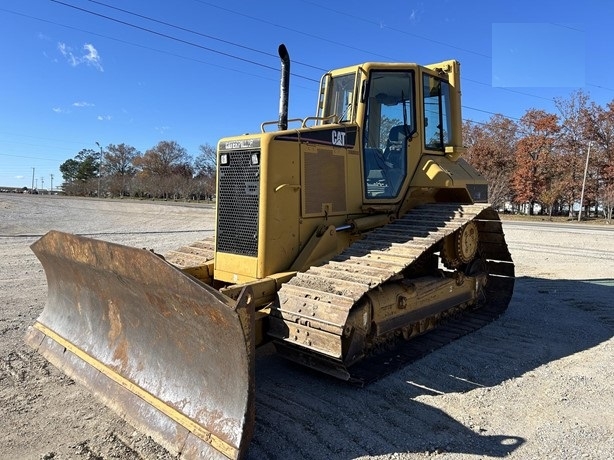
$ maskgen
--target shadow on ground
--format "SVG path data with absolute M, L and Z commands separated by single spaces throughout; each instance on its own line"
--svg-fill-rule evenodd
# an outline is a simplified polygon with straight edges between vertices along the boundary
M 363 389 L 355 388 L 344 383 L 285 361 L 268 347 L 258 350 L 256 384 L 256 430 L 249 452 L 249 459 L 325 458 L 342 459 L 399 453 L 448 452 L 505 458 L 526 441 L 512 433 L 490 435 L 479 428 L 455 419 L 439 409 L 419 401 L 417 397 L 425 395 L 446 395 L 493 387 L 545 364 L 591 348 L 612 337 L 614 329 L 614 310 L 611 306 L 614 279 L 582 280 L 554 280 L 523 277 L 517 279 L 513 299 L 506 313 L 497 321 L 436 351 L 424 358 Z

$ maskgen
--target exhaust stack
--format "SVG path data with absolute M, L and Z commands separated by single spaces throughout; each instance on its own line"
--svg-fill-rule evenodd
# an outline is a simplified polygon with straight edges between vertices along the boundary
M 289 89 L 290 67 L 290 59 L 289 54 L 284 44 L 280 44 L 278 51 L 281 61 L 281 74 L 280 97 L 279 115 L 278 130 L 286 130 L 288 127 L 288 109 Z

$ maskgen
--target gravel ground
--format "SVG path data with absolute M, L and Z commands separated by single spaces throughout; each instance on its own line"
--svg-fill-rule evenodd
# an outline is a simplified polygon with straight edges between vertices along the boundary
M 257 350 L 256 431 L 249 453 L 249 459 L 405 459 L 552 458 L 614 459 L 614 342 L 612 338 L 614 327 L 614 228 L 569 224 L 532 225 L 505 221 L 504 228 L 518 276 L 514 295 L 507 313 L 496 322 L 441 349 L 366 388 L 358 389 L 281 360 L 268 346 Z M 213 234 L 213 208 L 209 205 L 77 199 L 61 197 L 2 194 L 0 198 L 0 459 L 169 459 L 173 457 L 146 436 L 141 435 L 23 344 L 23 335 L 44 308 L 46 294 L 45 273 L 28 246 L 48 230 L 56 229 L 138 247 L 148 247 L 162 253 Z

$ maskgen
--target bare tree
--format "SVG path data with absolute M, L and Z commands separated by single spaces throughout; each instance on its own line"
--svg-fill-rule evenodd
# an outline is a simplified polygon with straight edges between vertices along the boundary
M 171 178 L 177 174 L 191 177 L 192 172 L 190 166 L 191 160 L 185 148 L 181 147 L 176 141 L 161 141 L 155 146 L 147 151 L 142 155 L 136 156 L 133 162 L 135 166 L 140 169 L 138 174 L 144 178 L 143 183 L 151 187 L 149 193 L 155 196 L 167 198 L 175 193 Z
M 614 208 L 614 100 L 603 107 L 599 106 L 593 102 L 586 110 L 584 119 L 587 136 L 591 139 L 592 145 L 592 154 L 593 160 L 591 163 L 594 169 L 594 176 L 598 189 L 598 196 L 604 208 L 605 214 L 608 221 L 612 220 L 612 215 Z
M 118 145 L 110 144 L 106 147 L 104 167 L 104 174 L 107 180 L 108 190 L 112 195 L 123 196 L 130 195 L 129 191 L 130 179 L 135 175 L 137 170 L 134 165 L 135 158 L 141 154 L 137 149 L 124 143 Z
M 547 186 L 560 189 L 560 196 L 569 207 L 570 218 L 573 211 L 573 204 L 579 199 L 582 187 L 584 166 L 588 141 L 585 126 L 585 115 L 588 104 L 588 95 L 582 91 L 575 91 L 568 99 L 556 98 L 555 103 L 560 115 L 560 131 L 554 155 L 558 157 L 556 163 L 557 171 L 549 179 Z M 594 189 L 590 186 L 585 196 L 591 199 L 595 198 Z
M 185 148 L 181 147 L 176 141 L 162 141 L 152 148 L 147 150 L 143 155 L 139 155 L 134 159 L 134 163 L 144 172 L 149 175 L 156 176 L 167 176 L 172 174 L 172 170 L 174 166 L 184 163 L 189 163 L 189 157 Z
M 196 192 L 199 196 L 212 197 L 215 193 L 216 181 L 217 153 L 215 147 L 208 144 L 204 144 L 199 146 L 200 153 L 194 159 L 195 179 L 198 189 Z

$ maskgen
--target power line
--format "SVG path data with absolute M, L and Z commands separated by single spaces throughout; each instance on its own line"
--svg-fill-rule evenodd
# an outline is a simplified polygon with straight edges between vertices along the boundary
M 322 9 L 336 13 L 345 17 L 349 17 L 386 29 L 405 35 L 431 42 L 436 44 L 448 47 L 472 54 L 490 59 L 492 58 L 491 56 L 478 52 L 446 43 L 420 35 L 406 31 L 406 30 L 394 28 L 373 20 L 351 14 L 346 10 L 342 11 L 310 1 L 302 0 L 303 2 Z
M 221 51 L 202 45 L 167 34 L 160 32 L 109 16 L 89 10 L 57 0 L 50 0 L 53 2 L 71 8 L 114 22 L 133 28 L 177 42 L 191 46 L 220 55 L 233 59 L 248 63 L 256 66 L 270 70 L 279 71 L 278 67 L 275 67 L 260 63 L 259 62 Z M 318 83 L 320 81 L 315 79 L 298 74 L 293 73 L 292 75 L 299 78 Z
M 94 0 L 87 0 L 93 3 L 118 11 L 156 23 L 160 24 L 179 30 L 216 41 L 227 44 L 247 50 L 274 58 L 278 58 L 278 55 L 253 48 L 230 41 L 199 32 L 194 30 L 173 24 L 133 12 Z M 301 65 L 325 72 L 329 69 L 322 68 L 296 60 L 293 60 L 293 64 Z
M 196 2 L 233 14 L 235 16 L 240 16 L 285 30 L 295 33 L 327 43 L 333 44 L 340 47 L 373 55 L 389 60 L 396 60 L 388 56 L 372 52 L 339 42 L 324 38 L 320 36 L 295 29 L 263 19 L 252 16 L 239 11 L 233 10 L 201 0 L 193 0 Z
M 534 134 L 518 126 L 518 124 L 514 124 L 514 128 L 498 127 L 498 129 L 514 133 L 515 134 L 519 134 L 527 136 L 531 136 Z M 463 121 L 465 122 L 483 126 L 490 126 L 489 122 L 482 122 L 466 118 Z M 498 113 L 493 115 L 498 115 L 506 119 L 510 119 L 511 118 L 499 113 Z
M 157 23 L 165 25 L 200 36 L 225 43 L 265 55 L 273 57 L 278 57 L 270 53 L 216 37 L 149 17 L 123 9 L 112 6 L 96 0 L 87 0 L 92 3 L 100 5 Z M 348 47 L 342 43 L 324 39 L 316 35 L 309 34 L 264 20 L 201 0 L 194 0 L 198 3 L 204 4 L 236 15 L 240 15 L 249 19 L 265 23 L 309 36 L 320 40 L 327 41 L 336 45 Z M 113 18 L 82 8 L 65 3 L 59 0 L 50 0 L 58 3 L 67 6 L 114 21 L 168 38 L 191 44 L 200 47 L 199 45 L 184 41 L 164 34 Z M 553 99 L 542 96 L 502 87 L 495 87 L 495 89 L 553 102 Z M 218 53 L 251 63 L 255 62 L 237 56 L 204 47 L 204 49 Z M 490 84 L 463 77 L 462 80 L 494 88 Z M 309 67 L 317 70 L 326 71 L 326 69 L 298 61 L 301 65 Z M 307 1 L 307 3 L 341 14 L 341 12 Z M 353 18 L 375 24 L 373 21 L 356 16 L 349 15 Z M 298 77 L 307 79 L 313 82 L 318 82 L 317 80 L 299 75 L 293 74 Z M 353 47 L 349 48 L 365 53 L 369 53 L 365 50 Z M 405 33 L 405 31 L 387 27 L 391 30 L 401 33 Z M 442 42 L 430 40 L 443 45 L 458 48 Z M 393 58 L 386 56 L 382 56 L 393 61 Z M 459 48 L 464 51 L 473 52 L 469 50 Z M 270 69 L 270 66 L 264 66 Z M 258 63 L 255 64 L 263 66 Z M 424 37 L 420 38 L 429 39 Z
M 68 142 L 64 139 L 61 139 L 44 137 L 28 135 L 24 134 L 20 134 L 5 132 L 0 131 L 0 136 L 4 136 L 6 135 L 14 137 L 20 137 L 45 141 L 62 142 Z M 74 144 L 78 144 L 81 142 L 74 140 L 76 141 L 68 141 Z M 21 144 L 22 143 L 11 141 L 4 141 L 11 143 L 17 143 Z M 36 144 L 23 144 L 26 145 L 32 145 L 37 146 Z
M 163 50 L 124 40 L 91 31 L 45 19 L 6 9 L 0 7 L 0 11 L 49 24 L 84 33 L 94 36 L 110 40 L 131 46 L 186 60 L 237 73 L 248 75 L 257 78 L 272 80 L 272 78 L 265 77 L 241 70 L 189 57 Z
M 594 87 L 605 90 L 614 92 L 614 88 L 610 88 L 605 86 L 588 83 L 585 85 L 589 86 Z
M 272 57 L 277 57 L 277 56 L 267 52 L 259 50 L 206 34 L 201 33 L 197 31 L 158 20 L 154 18 L 136 13 L 95 0 L 87 0 L 93 3 L 99 5 L 137 17 L 193 34 L 235 46 Z M 51 0 L 54 2 L 70 7 L 123 24 L 153 33 L 168 38 L 175 39 L 175 38 L 139 26 L 88 10 L 65 3 L 59 0 Z M 234 14 L 239 14 L 253 20 L 260 20 L 260 19 L 199 0 L 195 0 L 199 3 L 206 4 Z M 506 91 L 538 98 L 552 102 L 552 99 L 506 88 L 499 88 Z M 300 64 L 317 70 L 326 71 L 326 69 L 309 64 L 299 62 Z M 464 80 L 483 85 L 493 87 L 485 83 L 470 79 L 465 78 Z M 366 52 L 364 49 L 352 48 L 362 52 Z M 332 42 L 338 45 L 345 46 L 340 42 Z M 323 38 L 310 34 L 313 38 Z M 273 25 L 283 27 L 276 24 L 263 21 Z M 227 53 L 221 53 L 227 56 L 231 56 Z M 245 59 L 232 55 L 241 60 Z M 184 40 L 176 39 L 182 42 L 186 43 Z M 295 32 L 300 32 L 293 29 L 289 29 Z M 254 61 L 247 60 L 250 64 Z M 310 80 L 315 82 L 318 80 Z M 355 19 L 362 19 L 357 17 Z M 210 50 L 210 48 L 204 48 Z
M 343 43 L 332 40 L 325 39 L 317 35 L 308 33 L 253 16 L 234 10 L 216 5 L 203 0 L 194 0 L 194 1 L 232 14 L 237 16 L 241 16 L 252 20 L 283 29 L 336 45 L 364 53 L 384 58 L 391 61 L 395 61 L 395 58 L 347 45 Z M 383 27 L 396 32 L 417 37 L 439 44 L 471 53 L 490 58 L 490 56 L 462 48 L 415 34 L 411 34 L 406 31 L 386 26 Z M 380 26 L 380 24 L 372 20 L 349 14 L 345 11 L 342 12 L 334 9 L 323 6 L 313 2 L 303 0 L 304 3 L 310 4 L 342 15 L 374 25 Z M 523 95 L 553 102 L 553 99 L 542 96 L 502 87 L 493 87 L 495 89 Z M 463 77 L 463 81 L 468 81 L 493 88 L 491 84 Z M 96 0 L 88 0 L 94 2 Z
M 166 38 L 239 60 L 277 71 L 277 67 L 267 66 L 245 58 L 213 49 L 175 37 L 101 14 L 57 0 L 50 0 L 56 3 L 72 8 L 115 22 Z M 212 36 L 207 35 L 146 16 L 111 6 L 95 0 L 89 0 L 90 2 L 120 11 L 161 24 L 208 38 L 270 56 L 276 56 L 271 54 Z M 1 10 L 76 30 L 88 33 L 131 45 L 198 62 L 210 64 L 199 60 L 151 48 L 84 30 L 10 11 L 0 8 Z M 247 15 L 211 4 L 201 0 L 194 0 L 200 3 L 214 7 L 235 14 L 239 14 L 253 20 L 265 22 L 278 27 L 285 27 Z M 494 87 L 512 93 L 520 94 L 553 102 L 553 99 L 506 88 Z M 493 88 L 491 85 L 464 77 L 463 80 Z M 494 115 L 496 113 L 467 106 L 462 106 L 468 109 Z M 311 78 L 293 74 L 298 77 L 307 79 L 312 82 L 320 82 Z M 369 20 L 355 16 L 350 16 L 356 19 L 374 23 Z M 315 69 L 321 69 L 309 64 L 301 64 Z M 323 6 L 310 2 L 305 2 L 324 8 Z M 323 40 L 323 38 L 309 34 L 313 37 Z M 340 46 L 345 46 L 340 43 L 330 41 Z M 303 33 L 292 29 L 288 29 L 298 33 Z M 338 10 L 330 10 L 340 14 Z M 514 117 L 507 117 L 511 119 L 518 120 Z M 358 49 L 361 53 L 367 51 Z
M 568 25 L 555 23 L 549 23 L 549 24 L 557 27 L 564 28 L 575 31 L 584 33 L 586 31 L 579 29 L 575 28 Z
M 462 105 L 462 109 L 463 108 L 471 110 L 492 115 L 500 115 L 506 118 L 517 121 L 521 120 L 518 118 L 505 115 L 501 114 L 502 113 L 497 113 L 485 110 L 472 107 L 464 105 Z
M 310 34 L 269 21 L 265 20 L 201 0 L 195 0 L 196 2 L 256 21 L 271 25 L 327 42 L 343 47 L 366 53 L 370 53 L 366 50 L 350 46 L 340 42 L 329 40 L 314 34 Z M 139 17 L 208 38 L 269 56 L 277 57 L 276 55 L 242 45 L 205 34 L 189 29 L 174 25 L 122 9 L 94 0 L 87 0 L 93 3 L 105 6 L 114 9 Z M 398 29 L 383 25 L 371 20 L 350 14 L 349 17 L 388 29 L 400 33 L 416 37 L 442 45 L 481 56 L 491 58 L 491 56 L 428 38 L 417 34 L 409 33 L 404 30 Z M 494 87 L 499 90 L 527 96 L 552 102 L 554 102 L 553 98 L 546 97 L 504 87 Z M 342 15 L 348 17 L 347 11 L 340 11 L 309 1 L 303 0 L 304 3 L 310 4 Z M 491 84 L 463 77 L 463 80 L 493 88 Z M 329 70 L 320 67 L 292 60 L 298 64 L 322 71 Z M 551 25 L 581 32 L 584 31 L 562 24 L 551 23 Z M 592 84 L 587 84 L 604 90 L 614 91 L 614 89 Z M 377 56 L 384 57 L 387 59 L 394 60 L 394 58 L 383 55 L 371 53 Z
M 490 84 L 471 79 L 470 78 L 462 77 L 462 82 L 470 82 L 481 85 L 487 86 L 491 88 L 508 92 L 532 97 L 544 100 L 551 102 L 554 102 L 554 99 L 520 91 L 509 88 L 503 87 L 494 87 Z
M 490 114 L 494 116 L 499 116 L 514 122 L 514 129 L 506 128 L 500 128 L 507 131 L 526 135 L 527 136 L 532 135 L 529 132 L 519 127 L 515 122 L 517 121 L 521 121 L 520 119 L 504 115 L 500 113 L 495 113 L 469 107 L 463 106 L 463 108 L 467 108 L 472 110 L 476 110 L 481 112 Z M 464 118 L 463 121 L 469 123 L 471 123 L 483 126 L 490 126 L 488 122 L 482 122 L 467 118 Z
M 56 159 L 46 158 L 27 156 L 21 155 L 17 155 L 2 153 L 0 153 L 0 156 L 27 159 L 31 159 L 43 161 L 57 161 Z

